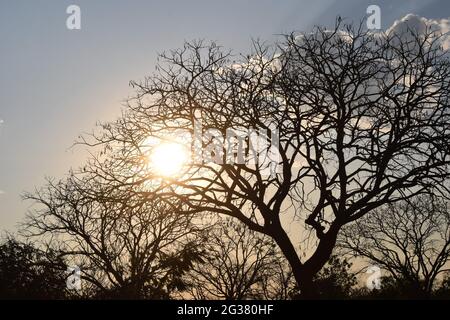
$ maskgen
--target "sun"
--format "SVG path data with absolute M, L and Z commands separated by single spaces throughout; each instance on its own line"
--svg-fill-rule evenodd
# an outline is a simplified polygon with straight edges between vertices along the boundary
M 181 173 L 183 167 L 187 164 L 188 158 L 188 153 L 185 147 L 178 143 L 168 142 L 164 142 L 154 147 L 149 157 L 151 169 L 156 173 L 163 176 L 168 177 L 172 177 L 176 176 Z

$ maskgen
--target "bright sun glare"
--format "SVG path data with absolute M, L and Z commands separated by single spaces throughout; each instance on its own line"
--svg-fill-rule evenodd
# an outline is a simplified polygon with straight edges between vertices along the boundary
M 180 173 L 184 165 L 187 163 L 188 157 L 186 149 L 180 144 L 176 143 L 161 143 L 153 149 L 150 158 L 150 164 L 152 168 L 160 175 L 168 177 L 172 177 Z

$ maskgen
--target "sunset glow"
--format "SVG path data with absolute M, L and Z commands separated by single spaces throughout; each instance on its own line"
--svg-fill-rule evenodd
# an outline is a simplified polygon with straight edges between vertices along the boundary
M 172 177 L 178 175 L 186 164 L 188 160 L 188 153 L 185 147 L 180 144 L 176 143 L 161 143 L 153 149 L 149 157 L 150 161 L 150 166 L 153 171 L 157 174 L 167 177 Z

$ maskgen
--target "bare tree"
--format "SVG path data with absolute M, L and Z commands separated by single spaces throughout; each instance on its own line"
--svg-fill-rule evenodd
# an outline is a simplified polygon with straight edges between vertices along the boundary
M 116 201 L 117 195 L 104 192 L 97 182 L 88 180 L 81 176 L 70 175 L 68 179 L 56 183 L 49 181 L 47 186 L 32 194 L 27 194 L 24 198 L 37 201 L 37 209 L 30 213 L 24 227 L 27 236 L 37 236 L 49 245 L 55 247 L 59 257 L 63 258 L 70 265 L 79 266 L 81 273 L 81 278 L 85 280 L 84 291 L 86 295 L 93 295 L 98 298 L 119 298 L 132 299 L 151 298 L 155 299 L 171 297 L 174 292 L 184 290 L 183 276 L 195 260 L 199 258 L 199 252 L 196 246 L 196 231 L 199 229 L 192 224 L 192 217 L 185 215 L 181 217 L 170 211 L 165 205 L 151 201 L 137 201 L 129 196 L 126 202 Z
M 339 247 L 348 250 L 354 255 L 368 259 L 372 263 L 376 264 L 388 271 L 391 277 L 406 290 L 410 290 L 412 294 L 431 294 L 439 275 L 449 270 L 450 258 L 450 212 L 447 204 L 429 197 L 422 196 L 412 200 L 386 205 L 345 228 L 339 242 Z
M 285 258 L 277 257 L 270 265 L 269 272 L 265 272 L 261 280 L 260 287 L 261 295 L 264 299 L 269 300 L 288 300 L 296 298 L 298 295 L 298 287 L 296 284 L 294 276 L 288 263 Z
M 268 237 L 246 229 L 244 225 L 227 219 L 218 221 L 213 229 L 208 230 L 203 248 L 205 254 L 202 261 L 195 264 L 190 273 L 190 292 L 195 299 L 221 299 L 232 300 L 255 299 L 266 297 L 270 289 L 264 287 L 267 283 L 263 281 L 269 278 L 272 272 L 280 272 L 276 268 L 281 257 L 277 254 L 276 245 Z
M 439 36 L 430 31 L 418 35 L 413 29 L 404 34 L 375 34 L 339 22 L 333 30 L 315 29 L 310 33 L 288 35 L 278 46 L 270 47 L 255 42 L 251 55 L 235 57 L 214 44 L 205 45 L 201 42 L 186 44 L 182 49 L 163 54 L 156 74 L 141 82 L 131 82 L 137 89 L 137 96 L 129 101 L 129 105 L 123 116 L 115 122 L 106 124 L 90 138 L 82 138 L 81 142 L 93 146 L 103 146 L 111 159 L 110 163 L 120 175 L 105 173 L 94 164 L 87 171 L 93 175 L 102 175 L 105 185 L 111 190 L 131 186 L 152 185 L 146 192 L 138 188 L 136 194 L 145 199 L 157 197 L 180 214 L 217 213 L 238 219 L 250 229 L 272 237 L 288 260 L 299 287 L 306 298 L 318 292 L 313 283 L 314 276 L 330 258 L 339 232 L 344 225 L 357 220 L 380 206 L 425 193 L 440 192 L 449 174 L 449 93 L 450 63 L 439 46 Z M 192 147 L 193 155 L 202 152 L 203 159 L 192 159 L 183 174 L 163 179 L 159 173 L 148 168 L 148 154 L 155 147 L 145 142 L 174 140 L 180 131 L 194 137 Z M 258 130 L 260 140 L 271 142 L 270 149 L 263 158 L 253 156 L 255 147 L 249 138 L 238 139 L 241 129 Z M 303 223 L 295 235 L 287 233 L 285 217 L 290 214 Z M 292 239 L 313 236 L 309 251 L 296 245 Z M 200 127 L 204 133 L 198 141 L 196 133 Z M 233 139 L 223 138 L 231 131 Z M 302 258 L 299 250 L 309 253 Z

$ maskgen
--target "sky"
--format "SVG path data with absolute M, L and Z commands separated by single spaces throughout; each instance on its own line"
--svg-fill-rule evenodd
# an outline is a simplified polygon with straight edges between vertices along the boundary
M 46 177 L 62 178 L 70 168 L 81 164 L 86 155 L 82 150 L 70 147 L 80 133 L 91 131 L 97 121 L 112 120 L 119 116 L 124 100 L 134 92 L 128 85 L 130 80 L 140 80 L 154 71 L 157 53 L 181 47 L 185 40 L 203 39 L 213 40 L 237 53 L 248 53 L 252 37 L 274 42 L 280 34 L 296 31 L 309 31 L 313 25 L 332 26 L 338 14 L 350 21 L 359 21 L 365 16 L 367 7 L 372 4 L 380 6 L 382 30 L 410 12 L 429 19 L 450 19 L 450 4 L 449 0 L 391 1 L 321 0 L 285 0 L 195 1 L 91 0 L 0 0 L 0 229 L 13 231 L 31 205 L 21 200 L 20 194 L 43 185 Z M 73 3 L 81 8 L 81 30 L 68 30 L 66 26 L 66 8 Z

